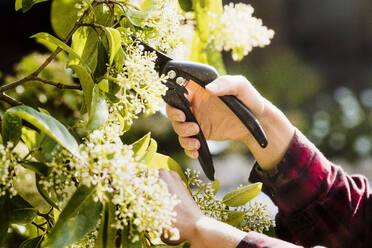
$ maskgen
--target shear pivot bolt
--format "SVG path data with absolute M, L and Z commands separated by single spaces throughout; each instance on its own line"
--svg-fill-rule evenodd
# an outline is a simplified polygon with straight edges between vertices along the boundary
M 176 78 L 177 75 L 175 71 L 174 70 L 170 70 L 167 74 L 170 79 L 172 79 Z
M 180 85 L 183 85 L 184 84 L 186 80 L 182 77 L 178 77 L 176 80 L 176 83 Z

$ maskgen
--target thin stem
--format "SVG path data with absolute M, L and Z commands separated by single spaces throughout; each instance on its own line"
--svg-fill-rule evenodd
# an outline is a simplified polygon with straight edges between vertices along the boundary
M 45 234 L 47 231 L 47 229 L 41 226 L 45 224 L 47 223 L 45 223 L 41 225 L 38 224 L 33 221 L 32 224 L 38 228 L 36 229 L 39 229 L 43 231 Z
M 34 79 L 34 80 L 39 81 L 43 83 L 51 85 L 56 87 L 60 89 L 75 89 L 82 90 L 81 85 L 73 85 L 63 84 L 58 82 L 54 82 L 46 79 L 42 79 L 42 78 L 37 77 L 35 78 Z
M 103 29 L 106 28 L 102 25 L 94 23 L 83 23 L 81 24 L 80 25 L 80 26 L 84 26 L 91 27 L 95 29 L 105 30 Z
M 36 150 L 30 150 L 26 155 L 21 161 L 23 162 L 27 161 L 25 160 Z
M 118 79 L 108 75 L 105 75 L 104 77 L 105 79 L 113 81 L 118 83 L 122 83 L 122 81 Z
M 38 216 L 42 217 L 47 221 L 43 224 L 40 225 L 42 226 L 46 224 L 48 224 L 49 227 L 52 227 L 53 225 L 53 220 L 50 215 L 53 209 L 52 207 L 48 212 L 49 213 L 44 214 L 38 211 L 37 214 Z
M 13 106 L 23 105 L 22 104 L 22 103 L 13 98 L 9 96 L 3 92 L 0 92 L 0 100 L 2 100 Z

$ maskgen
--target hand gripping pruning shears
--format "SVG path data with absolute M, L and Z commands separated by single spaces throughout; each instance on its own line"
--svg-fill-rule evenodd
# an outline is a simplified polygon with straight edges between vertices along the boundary
M 163 99 L 168 104 L 183 111 L 186 117 L 186 122 L 194 122 L 199 125 L 194 115 L 191 110 L 191 104 L 185 96 L 189 93 L 186 87 L 188 82 L 193 81 L 204 88 L 208 84 L 213 81 L 218 77 L 217 71 L 211 66 L 200 63 L 174 60 L 144 43 L 140 41 L 140 44 L 144 46 L 144 51 L 151 52 L 155 52 L 157 56 L 155 63 L 155 68 L 161 76 L 163 74 L 169 76 L 165 83 L 168 89 Z M 256 118 L 244 104 L 234 96 L 230 95 L 218 96 L 242 122 L 248 129 L 262 148 L 266 147 L 268 142 L 264 131 Z M 199 153 L 199 161 L 204 172 L 208 179 L 213 180 L 215 172 L 211 155 L 204 135 L 200 128 L 200 133 L 192 137 L 199 140 L 200 144 Z

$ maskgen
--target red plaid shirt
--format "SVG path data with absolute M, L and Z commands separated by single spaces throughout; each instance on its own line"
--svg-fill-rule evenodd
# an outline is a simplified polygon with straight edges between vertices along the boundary
M 372 247 L 372 198 L 367 179 L 361 175 L 349 176 L 339 167 L 328 161 L 318 149 L 305 137 L 297 130 L 289 148 L 281 161 L 273 171 L 264 171 L 256 164 L 251 173 L 249 180 L 253 182 L 263 181 L 263 191 L 272 199 L 279 209 L 276 219 L 276 233 L 278 238 L 307 247 L 312 247 L 318 245 L 335 248 L 349 248 Z M 299 247 L 280 240 L 274 239 L 258 233 L 250 232 L 238 246 L 238 248 L 289 247 Z

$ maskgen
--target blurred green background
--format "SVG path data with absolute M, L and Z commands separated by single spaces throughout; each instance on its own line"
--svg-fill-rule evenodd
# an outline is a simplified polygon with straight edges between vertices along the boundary
M 281 1 L 267 0 L 241 1 L 250 4 L 255 8 L 255 16 L 261 18 L 266 26 L 273 29 L 276 33 L 271 45 L 263 49 L 257 48 L 241 62 L 232 62 L 230 53 L 223 54 L 228 74 L 244 74 L 263 95 L 284 111 L 291 121 L 314 142 L 327 157 L 343 164 L 348 171 L 358 171 L 372 178 L 371 158 L 372 150 L 372 37 L 372 2 L 365 0 L 348 1 L 344 0 L 285 0 Z M 2 32 L 0 42 L 0 82 L 9 82 L 30 72 L 40 63 L 47 52 L 45 48 L 28 37 L 35 33 L 43 31 L 52 33 L 49 21 L 50 2 L 40 3 L 25 14 L 14 11 L 14 1 L 4 1 L 0 1 L 0 17 L 2 25 Z M 48 110 L 64 123 L 71 125 L 79 114 L 80 102 L 79 91 L 61 90 L 30 81 L 27 85 L 18 87 L 9 94 L 32 106 L 40 106 Z M 185 166 L 191 163 L 184 155 L 176 137 L 171 128 L 167 119 L 159 113 L 151 117 L 139 119 L 123 139 L 129 143 L 150 130 L 158 142 L 160 151 L 172 156 Z M 215 158 L 228 164 L 235 163 L 225 158 L 234 155 L 243 157 L 242 163 L 251 163 L 249 152 L 240 143 L 233 142 L 211 145 L 216 154 Z M 61 80 L 67 83 L 72 80 L 69 74 L 57 60 L 44 71 L 42 77 Z M 10 106 L 0 102 L 0 111 Z M 239 1 L 223 1 L 225 3 Z

